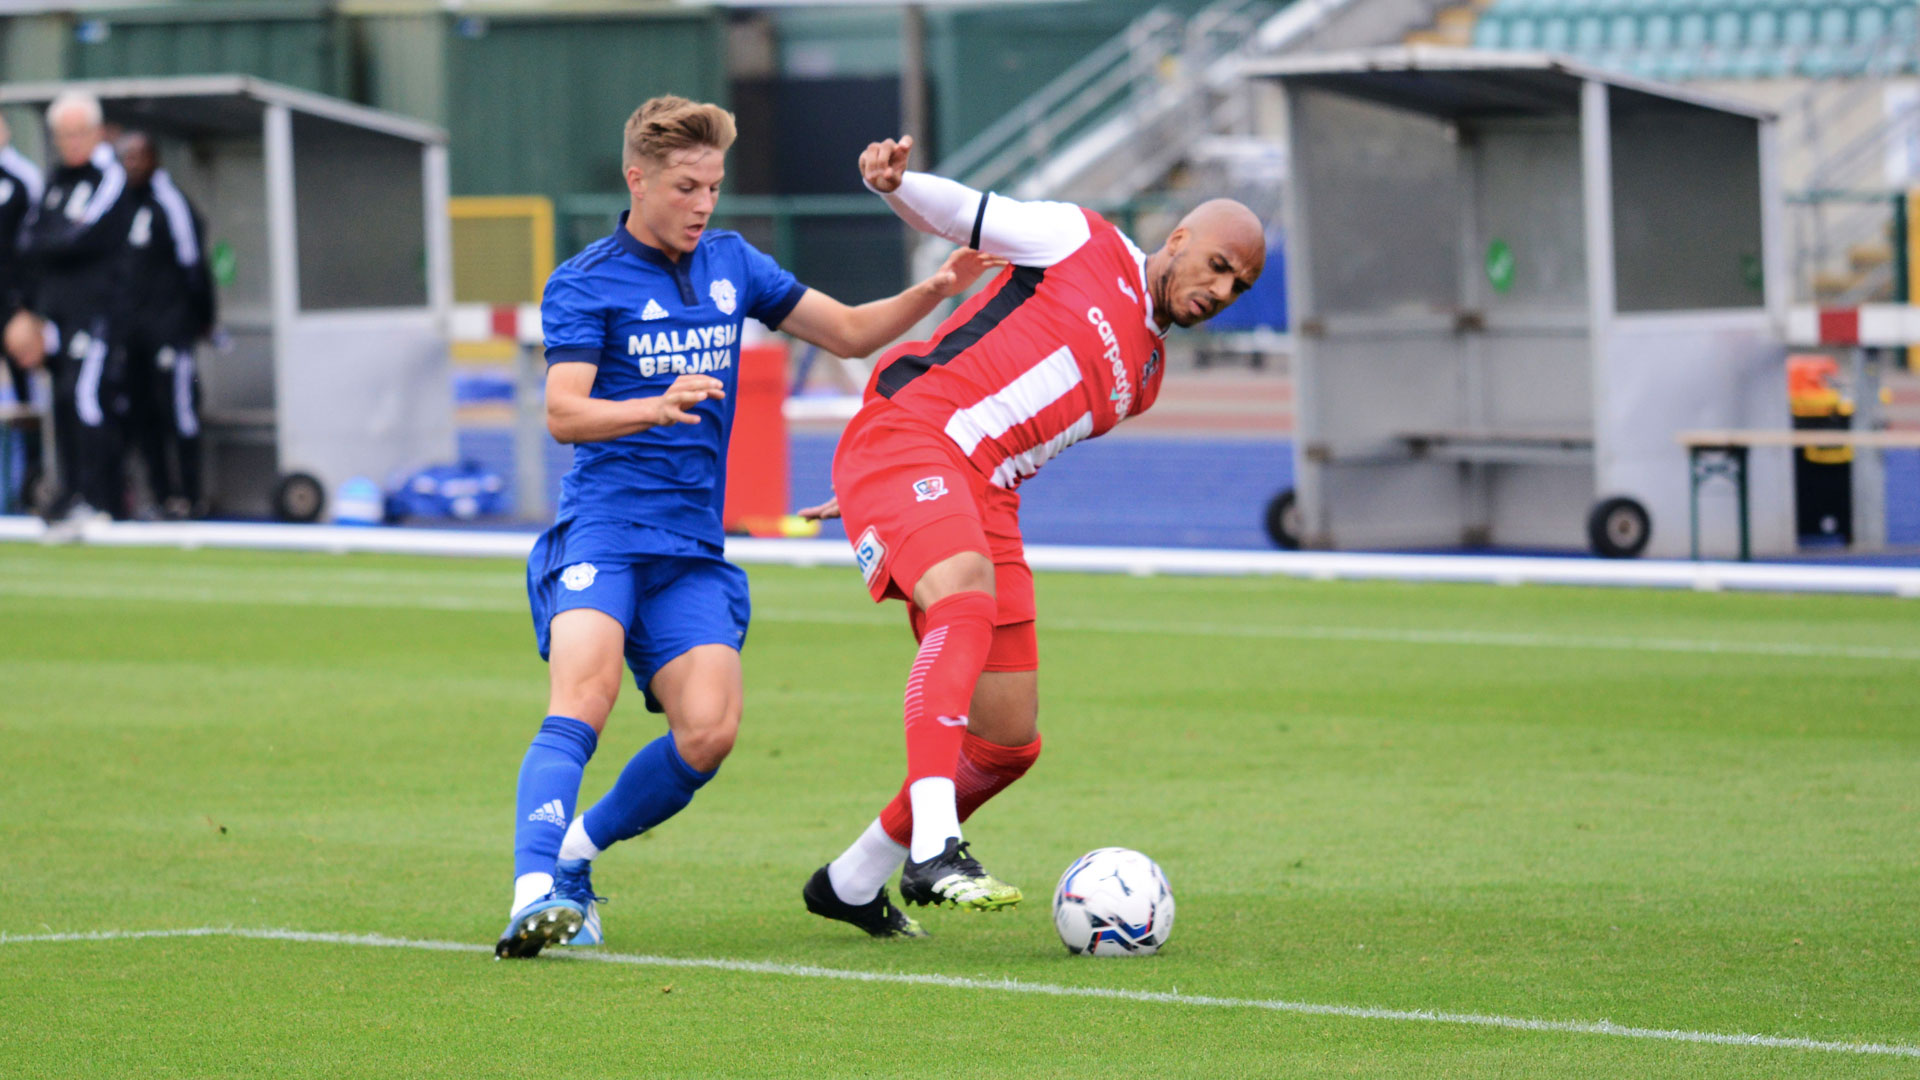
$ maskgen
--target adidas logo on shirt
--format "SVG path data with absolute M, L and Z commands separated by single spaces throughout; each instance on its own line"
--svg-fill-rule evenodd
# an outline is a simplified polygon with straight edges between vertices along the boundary
M 656 300 L 650 298 L 642 310 L 641 317 L 643 321 L 652 321 L 666 318 L 670 315 Z
M 544 804 L 528 815 L 527 820 L 546 822 L 562 828 L 568 825 L 563 804 L 560 800 L 554 799 Z

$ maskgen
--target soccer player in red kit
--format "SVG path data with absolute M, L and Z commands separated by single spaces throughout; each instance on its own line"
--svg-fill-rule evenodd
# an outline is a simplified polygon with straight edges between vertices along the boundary
M 878 937 L 924 937 L 921 927 L 889 902 L 885 883 L 904 860 L 900 889 L 904 902 L 994 910 L 1018 903 L 1021 891 L 987 873 L 970 853 L 959 826 L 975 809 L 1024 774 L 1039 754 L 1035 594 L 1019 531 L 1017 486 L 1077 441 L 1103 434 L 1154 403 L 1164 371 L 1164 336 L 1171 325 L 1194 326 L 1220 311 L 1253 285 L 1265 264 L 1262 223 L 1245 206 L 1225 198 L 1206 202 L 1185 217 L 1159 250 L 1148 256 L 1102 216 L 1069 203 L 1016 201 L 906 168 L 912 138 L 871 144 L 859 161 L 865 181 L 912 227 L 1008 260 L 1011 268 L 945 320 L 930 340 L 897 345 L 878 362 L 862 408 L 841 436 L 832 468 L 836 500 L 804 512 L 816 517 L 842 515 L 872 597 L 905 599 L 920 647 L 904 691 L 907 781 L 857 842 L 808 881 L 803 897 L 813 913 L 851 923 Z

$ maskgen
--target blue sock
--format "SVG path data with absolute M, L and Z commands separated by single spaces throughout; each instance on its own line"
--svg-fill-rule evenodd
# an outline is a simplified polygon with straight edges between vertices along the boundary
M 574 718 L 548 715 L 528 748 L 519 776 L 515 833 L 515 878 L 530 873 L 551 873 L 578 798 L 583 769 L 597 746 L 597 734 L 591 726 Z
M 690 802 L 695 792 L 713 777 L 717 771 L 702 773 L 691 768 L 680 755 L 670 733 L 644 746 L 624 768 L 612 789 L 582 816 L 582 824 L 589 841 L 602 850 L 619 841 L 632 838 L 673 816 Z

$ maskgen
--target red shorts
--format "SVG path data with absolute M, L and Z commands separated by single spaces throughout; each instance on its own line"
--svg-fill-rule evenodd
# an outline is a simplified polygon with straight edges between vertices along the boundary
M 926 569 L 960 552 L 973 551 L 988 557 L 995 566 L 996 631 L 986 671 L 1033 671 L 1038 667 L 1033 577 L 1025 561 L 1018 520 L 1019 494 L 991 485 L 944 435 L 908 417 L 893 414 L 888 404 L 869 402 L 844 431 L 833 464 L 834 488 L 858 565 L 876 602 L 891 598 L 906 599 L 916 639 L 924 630 L 924 614 L 911 601 L 912 590 Z

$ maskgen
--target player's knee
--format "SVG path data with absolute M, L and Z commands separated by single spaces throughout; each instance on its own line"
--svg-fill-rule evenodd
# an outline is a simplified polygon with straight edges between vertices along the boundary
M 603 728 L 617 700 L 619 688 L 618 673 L 611 680 L 599 677 L 557 680 L 550 691 L 549 714 L 567 716 L 588 724 L 598 730 Z
M 960 593 L 975 591 L 995 595 L 995 577 L 993 564 L 985 554 L 972 551 L 963 551 L 929 567 L 914 585 L 912 592 L 914 602 L 924 610 L 946 598 Z
M 683 760 L 691 767 L 701 772 L 710 772 L 718 768 L 730 753 L 736 741 L 739 726 L 740 714 L 738 707 L 706 715 L 690 717 L 675 732 L 675 744 Z

